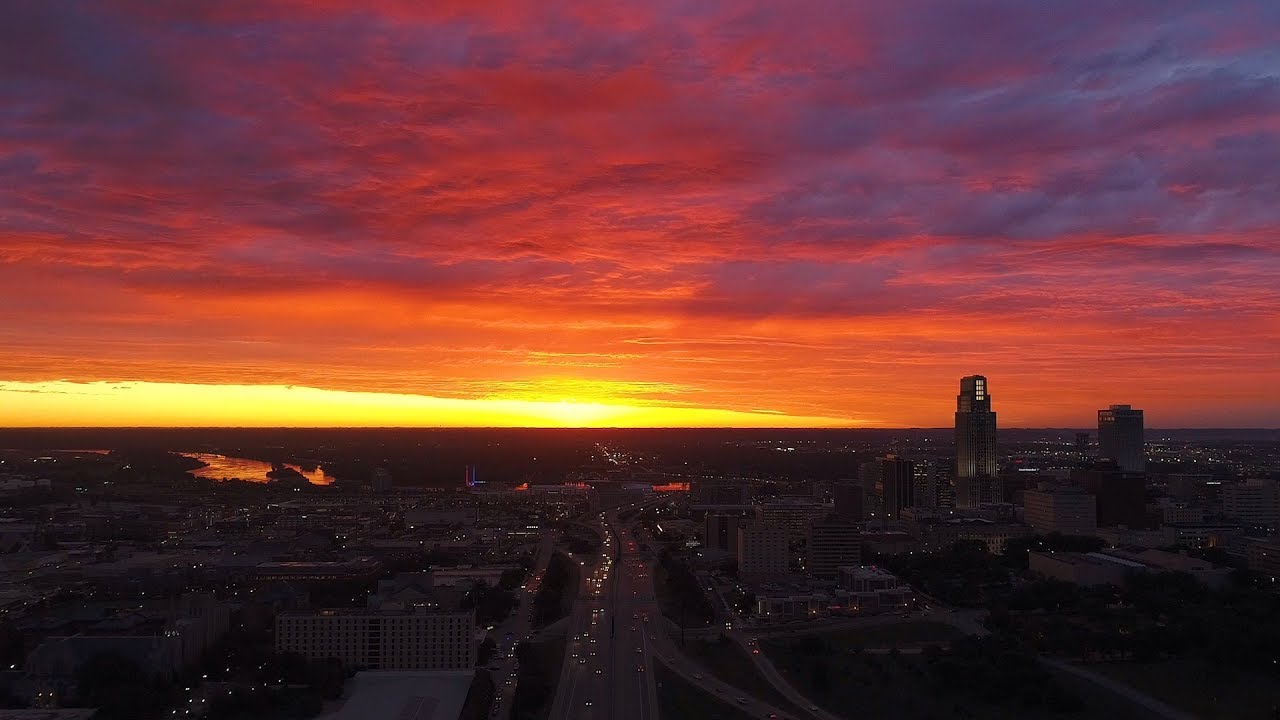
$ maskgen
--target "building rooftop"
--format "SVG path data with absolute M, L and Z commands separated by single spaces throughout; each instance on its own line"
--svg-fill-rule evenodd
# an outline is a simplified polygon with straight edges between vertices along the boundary
M 352 681 L 354 691 L 337 711 L 329 715 L 321 716 L 321 720 L 458 720 L 474 675 L 473 670 L 428 672 L 406 671 L 360 672 Z

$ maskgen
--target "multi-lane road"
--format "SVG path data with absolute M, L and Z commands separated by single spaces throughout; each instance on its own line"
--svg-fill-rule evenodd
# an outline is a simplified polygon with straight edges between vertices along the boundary
M 646 620 L 657 611 L 649 572 L 638 559 L 635 541 L 628 533 L 619 537 L 607 514 L 599 514 L 592 519 L 604 538 L 601 555 L 594 565 L 579 557 L 582 581 L 568 623 L 565 661 L 551 714 L 551 718 L 657 720 L 656 695 L 652 680 L 652 662 L 647 651 Z
M 681 653 L 665 631 L 654 592 L 652 560 L 641 553 L 638 525 L 621 525 L 614 513 L 606 513 L 595 516 L 606 542 L 599 565 L 593 571 L 584 563 L 583 578 L 569 623 L 565 661 L 551 715 L 554 720 L 582 719 L 591 720 L 659 720 L 659 713 L 654 664 L 663 663 L 695 685 L 754 716 L 764 718 L 786 718 L 795 716 L 716 679 L 708 670 Z

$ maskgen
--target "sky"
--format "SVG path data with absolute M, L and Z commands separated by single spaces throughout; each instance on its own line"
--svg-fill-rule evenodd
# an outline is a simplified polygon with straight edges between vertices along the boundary
M 1002 426 L 1086 427 L 1112 402 L 1144 408 L 1148 427 L 1280 427 L 1280 4 L 1269 0 L 804 0 L 594 1 L 516 0 L 221 0 L 215 3 L 158 3 L 148 0 L 0 1 L 0 425 L 584 425 L 949 426 L 961 375 L 986 374 Z

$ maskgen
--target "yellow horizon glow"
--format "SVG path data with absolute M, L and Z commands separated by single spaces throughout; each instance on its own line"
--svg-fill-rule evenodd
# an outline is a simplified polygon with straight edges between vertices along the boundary
M 139 382 L 0 381 L 0 427 L 526 427 L 551 428 L 734 427 L 855 427 L 861 424 L 848 419 L 692 407 L 636 404 L 627 400 L 606 398 L 581 402 L 568 398 L 540 400 L 501 398 L 458 399 L 420 395 L 330 390 L 312 387 L 273 385 L 215 385 Z

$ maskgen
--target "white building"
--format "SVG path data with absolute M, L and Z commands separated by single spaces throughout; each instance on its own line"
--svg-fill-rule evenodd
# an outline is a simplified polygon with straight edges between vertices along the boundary
M 473 640 L 474 612 L 443 612 L 424 609 L 410 609 L 405 611 L 351 610 L 326 610 L 315 613 L 283 613 L 276 617 L 275 644 L 276 652 L 296 652 L 310 659 L 338 658 L 346 667 L 376 670 L 470 670 L 476 663 L 476 645 Z

